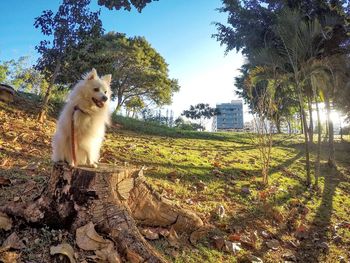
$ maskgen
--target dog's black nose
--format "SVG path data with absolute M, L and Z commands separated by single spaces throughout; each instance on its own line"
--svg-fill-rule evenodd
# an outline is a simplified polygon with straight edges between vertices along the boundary
M 103 100 L 104 102 L 108 100 L 108 97 L 104 95 L 102 98 L 102 102 Z

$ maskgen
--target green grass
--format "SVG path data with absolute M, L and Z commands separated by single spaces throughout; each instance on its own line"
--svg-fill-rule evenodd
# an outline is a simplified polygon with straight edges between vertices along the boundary
M 303 260 L 333 262 L 335 255 L 346 255 L 346 246 L 333 244 L 331 230 L 324 230 L 325 225 L 329 228 L 342 221 L 348 220 L 350 199 L 348 189 L 350 156 L 345 152 L 350 150 L 349 142 L 336 142 L 338 169 L 329 169 L 323 160 L 320 181 L 321 192 L 306 188 L 304 149 L 302 136 L 298 135 L 291 136 L 275 135 L 268 189 L 262 189 L 259 164 L 258 151 L 251 134 L 243 133 L 212 133 L 188 131 L 182 131 L 151 123 L 118 116 L 115 120 L 123 127 L 121 131 L 111 131 L 107 137 L 106 150 L 117 153 L 110 161 L 107 157 L 104 161 L 119 162 L 128 162 L 140 166 L 145 164 L 148 169 L 146 173 L 150 182 L 176 202 L 200 214 L 202 218 L 219 227 L 223 236 L 232 233 L 235 225 L 242 226 L 246 233 L 257 231 L 258 235 L 263 229 L 272 232 L 284 242 L 290 241 L 299 242 L 296 252 Z M 235 262 L 231 256 L 213 249 L 211 245 L 201 245 L 195 250 L 188 250 L 175 261 L 177 262 Z M 310 255 L 304 253 L 311 246 L 316 247 L 310 239 L 298 241 L 293 233 L 300 224 L 306 224 L 309 228 L 308 236 L 310 237 L 321 231 L 320 240 L 329 242 L 332 255 L 321 253 L 319 249 L 311 250 Z M 275 252 L 267 249 L 262 238 L 258 238 L 256 249 L 244 251 L 262 257 L 267 263 L 282 260 L 281 254 L 288 250 L 286 245 Z M 294 219 L 289 218 L 293 200 L 297 200 L 309 210 L 305 215 L 298 213 Z M 228 216 L 219 224 L 211 214 L 220 203 L 225 207 Z M 208 187 L 203 191 L 193 191 L 192 187 L 201 179 Z M 344 244 L 350 244 L 350 231 L 341 229 Z M 174 183 L 167 178 L 168 174 L 176 171 L 180 182 Z M 262 191 L 272 191 L 263 203 L 259 198 Z M 327 145 L 325 143 L 322 147 L 322 159 L 327 160 Z M 248 196 L 241 192 L 242 186 L 248 186 L 251 192 Z M 219 170 L 225 174 L 218 177 L 212 172 L 219 164 Z M 282 222 L 276 222 L 277 215 L 282 215 Z M 312 161 L 316 158 L 313 151 Z
M 139 133 L 151 135 L 172 137 L 175 138 L 186 138 L 216 140 L 222 141 L 233 140 L 244 142 L 248 139 L 242 132 L 240 135 L 233 137 L 226 133 L 221 133 L 201 132 L 186 130 L 182 130 L 174 128 L 169 128 L 168 126 L 160 124 L 156 122 L 146 121 L 140 120 L 113 114 L 113 121 L 117 123 L 122 125 L 124 130 L 134 131 Z
M 113 116 L 114 121 L 121 125 L 121 129 L 109 128 L 101 153 L 101 161 L 114 164 L 123 164 L 127 162 L 138 167 L 146 166 L 145 174 L 149 182 L 165 196 L 178 204 L 198 213 L 205 223 L 214 227 L 214 234 L 226 237 L 235 232 L 236 227 L 242 228 L 241 235 L 252 236 L 256 232 L 256 243 L 254 248 L 244 247 L 239 255 L 233 256 L 214 248 L 210 235 L 196 246 L 185 246 L 178 251 L 176 259 L 167 253 L 172 250 L 162 239 L 153 243 L 173 262 L 248 262 L 249 255 L 259 256 L 266 262 L 283 262 L 282 255 L 289 250 L 296 254 L 300 262 L 337 262 L 340 255 L 349 261 L 350 229 L 345 227 L 339 228 L 336 233 L 343 239 L 339 244 L 333 241 L 334 227 L 344 221 L 349 221 L 350 209 L 350 142 L 336 141 L 336 151 L 337 169 L 332 169 L 327 166 L 327 144 L 322 144 L 322 159 L 320 183 L 320 190 L 309 189 L 305 185 L 306 179 L 303 140 L 300 135 L 274 135 L 274 143 L 268 188 L 263 189 L 261 183 L 259 153 L 254 142 L 254 135 L 245 133 L 213 133 L 189 131 L 183 131 L 156 124 L 118 116 Z M 42 172 L 30 176 L 39 176 L 48 175 L 50 170 L 50 143 L 42 143 L 43 139 L 49 141 L 54 130 L 54 120 L 49 121 L 46 125 L 38 127 L 34 119 L 25 115 L 26 121 L 19 118 L 16 109 L 6 109 L 0 117 L 5 120 L 1 125 L 3 131 L 11 126 L 20 138 L 13 142 L 14 135 L 10 138 L 5 132 L 0 135 L 0 141 L 3 145 L 0 154 L 0 159 L 9 159 L 9 167 L 0 171 L 0 175 L 22 180 L 25 175 L 18 167 L 27 163 L 40 161 Z M 266 239 L 260 234 L 263 230 L 268 231 L 283 244 L 277 251 L 269 250 L 265 244 Z M 218 220 L 213 211 L 219 205 L 224 205 L 227 214 L 222 220 Z M 305 225 L 307 238 L 299 240 L 295 235 L 297 228 L 301 225 Z M 328 253 L 317 248 L 318 243 L 326 241 L 330 247 Z M 193 187 L 200 181 L 205 182 L 206 190 L 196 191 Z M 169 173 L 176 173 L 177 182 L 173 182 L 169 177 Z M 242 193 L 242 187 L 249 187 L 250 195 Z M 14 149 L 22 146 L 22 151 L 18 154 Z M 222 175 L 215 175 L 214 169 L 221 171 Z M 314 150 L 310 159 L 314 162 L 315 156 Z M 265 199 L 260 198 L 264 193 L 268 193 Z M 10 198 L 19 194 L 11 193 Z M 288 245 L 291 240 L 295 247 Z M 40 151 L 32 151 L 34 147 Z M 6 192 L 3 196 L 5 201 Z

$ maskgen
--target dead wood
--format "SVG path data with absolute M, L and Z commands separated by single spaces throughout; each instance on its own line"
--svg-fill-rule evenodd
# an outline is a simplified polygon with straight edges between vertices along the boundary
M 98 168 L 71 168 L 64 164 L 55 164 L 45 189 L 36 199 L 29 203 L 18 203 L 12 202 L 0 207 L 0 211 L 13 216 L 19 216 L 31 223 L 46 224 L 56 228 L 64 227 L 74 231 L 78 228 L 91 222 L 95 225 L 97 231 L 105 234 L 114 241 L 120 255 L 126 260 L 133 262 L 167 262 L 164 258 L 145 240 L 138 230 L 137 225 L 170 228 L 180 234 L 187 235 L 191 241 L 200 233 L 204 222 L 194 213 L 173 204 L 161 196 L 146 183 L 142 171 L 134 168 L 106 165 L 101 164 Z

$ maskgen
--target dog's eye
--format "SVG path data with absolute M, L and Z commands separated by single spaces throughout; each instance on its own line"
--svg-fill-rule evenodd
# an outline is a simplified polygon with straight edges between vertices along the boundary
M 104 91 L 104 94 L 108 93 L 106 92 L 108 91 Z
M 94 88 L 95 93 L 96 92 L 99 92 L 99 88 Z

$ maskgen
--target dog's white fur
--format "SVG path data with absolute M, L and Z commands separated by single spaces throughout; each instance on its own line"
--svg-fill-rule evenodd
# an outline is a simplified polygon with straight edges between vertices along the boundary
M 65 161 L 74 166 L 79 165 L 86 165 L 95 167 L 99 159 L 101 145 L 105 134 L 105 125 L 110 123 L 110 113 L 109 106 L 111 94 L 110 86 L 111 80 L 111 75 L 106 75 L 99 78 L 95 69 L 92 69 L 83 79 L 76 84 L 69 96 L 68 100 L 63 109 L 58 120 L 56 132 L 54 136 L 52 144 L 53 148 L 53 153 L 52 158 L 54 162 Z M 76 136 L 76 164 L 73 164 L 71 138 L 71 130 L 72 116 L 74 119 L 74 129 Z M 103 103 L 101 108 L 93 101 L 93 97 L 97 103 Z M 103 101 L 105 96 L 107 97 L 107 101 Z M 74 110 L 77 105 L 78 109 Z

